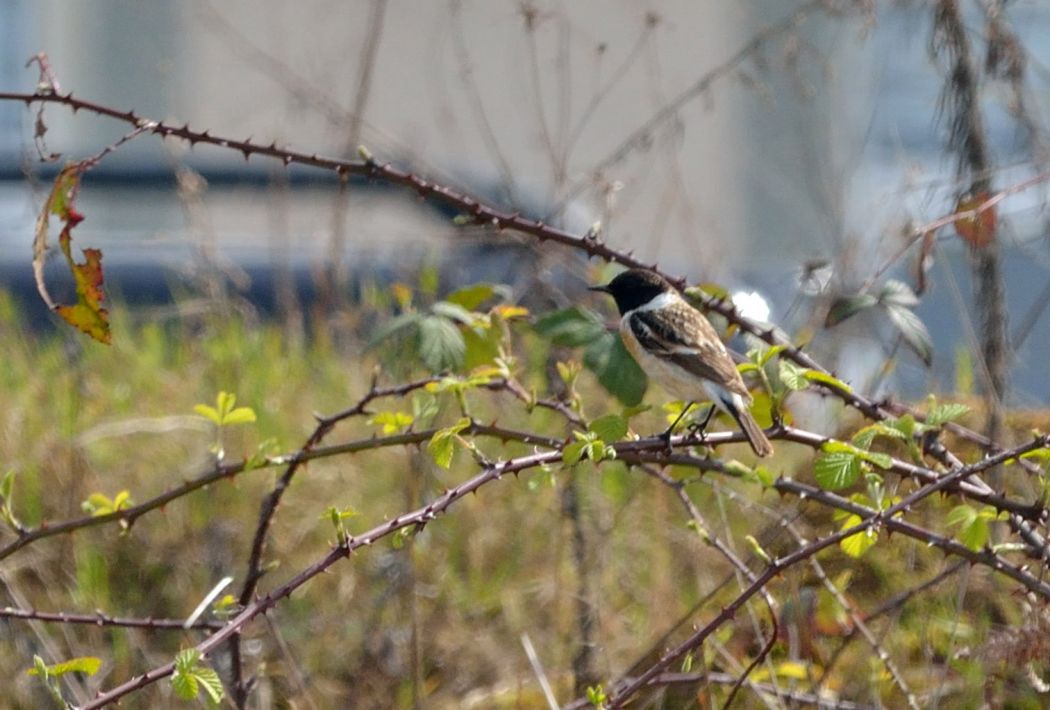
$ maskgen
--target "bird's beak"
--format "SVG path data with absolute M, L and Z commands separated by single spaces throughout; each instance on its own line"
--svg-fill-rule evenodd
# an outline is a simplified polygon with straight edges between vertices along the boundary
M 599 292 L 610 293 L 609 287 L 606 285 L 596 285 L 588 287 L 588 290 L 593 291 Z

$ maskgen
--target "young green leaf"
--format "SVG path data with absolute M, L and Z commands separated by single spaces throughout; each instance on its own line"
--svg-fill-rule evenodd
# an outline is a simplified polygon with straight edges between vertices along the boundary
M 839 544 L 844 553 L 853 558 L 859 558 L 877 542 L 877 532 L 870 527 L 862 531 L 844 538 Z M 851 514 L 845 518 L 839 530 L 846 530 L 862 523 L 863 519 L 859 515 Z
M 803 376 L 808 380 L 815 383 L 821 384 L 848 394 L 852 393 L 852 389 L 848 384 L 837 378 L 829 374 L 813 369 L 808 369 L 803 372 Z
M 588 429 L 604 442 L 610 443 L 620 441 L 626 435 L 628 428 L 628 423 L 625 418 L 617 414 L 608 414 L 594 420 L 588 425 Z
M 971 408 L 967 405 L 960 403 L 945 403 L 932 406 L 926 417 L 926 425 L 933 427 L 940 426 L 948 422 L 954 421 L 968 413 Z
M 413 423 L 413 416 L 407 413 L 400 411 L 393 412 L 387 411 L 382 412 L 378 412 L 366 422 L 370 425 L 381 427 L 382 434 L 387 435 L 402 431 Z
M 470 418 L 463 418 L 453 425 L 435 433 L 428 444 L 428 450 L 434 459 L 436 464 L 442 468 L 446 469 L 450 467 L 455 448 L 455 444 L 459 433 L 471 425 Z
M 998 517 L 997 511 L 991 506 L 984 506 L 979 510 L 969 505 L 963 504 L 952 509 L 946 518 L 946 523 L 950 526 L 959 527 L 959 540 L 971 550 L 979 551 L 985 547 L 989 538 L 989 523 Z
M 805 376 L 805 369 L 788 360 L 782 359 L 778 361 L 778 369 L 780 380 L 789 390 L 798 391 L 804 390 L 809 386 L 809 382 Z
M 837 490 L 851 486 L 859 479 L 862 470 L 860 457 L 855 453 L 842 451 L 819 454 L 814 464 L 814 476 L 819 485 L 826 490 Z
M 445 300 L 450 303 L 455 304 L 469 311 L 475 311 L 485 302 L 497 294 L 497 288 L 505 289 L 505 287 L 498 287 L 490 283 L 476 283 L 459 289 L 448 295 Z
M 75 658 L 55 664 L 42 666 L 46 671 L 46 677 L 58 677 L 71 672 L 76 672 L 83 673 L 90 676 L 95 675 L 101 667 L 102 662 L 100 658 L 91 656 Z M 37 665 L 33 668 L 26 671 L 27 675 L 33 676 L 37 676 L 41 675 L 41 667 Z

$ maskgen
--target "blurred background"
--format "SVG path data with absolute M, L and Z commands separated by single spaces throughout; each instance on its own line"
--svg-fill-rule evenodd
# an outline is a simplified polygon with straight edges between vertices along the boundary
M 1007 349 L 1003 395 L 1013 432 L 1047 425 L 1050 282 L 1046 118 L 1050 105 L 1050 9 L 1043 0 L 976 0 L 958 3 L 978 82 L 987 166 L 962 169 L 952 51 L 934 29 L 937 3 L 903 0 L 521 0 L 251 0 L 162 2 L 13 0 L 0 3 L 0 91 L 34 92 L 39 72 L 26 59 L 46 51 L 64 93 L 211 134 L 354 160 L 364 145 L 377 159 L 581 235 L 600 222 L 603 240 L 695 283 L 720 285 L 751 317 L 775 323 L 859 392 L 917 402 L 930 393 L 975 405 L 966 423 L 981 430 L 998 401 L 984 402 L 988 303 L 975 295 L 973 252 L 951 224 L 930 233 L 932 250 L 920 259 L 921 227 L 954 212 L 978 179 L 1009 193 L 996 206 L 996 243 Z M 443 369 L 370 341 L 375 331 L 475 281 L 507 285 L 490 293 L 530 308 L 530 319 L 580 302 L 611 320 L 610 305 L 583 290 L 614 271 L 556 246 L 456 224 L 456 214 L 402 190 L 225 150 L 142 135 L 84 175 L 74 245 L 101 249 L 114 319 L 114 347 L 106 349 L 57 324 L 36 293 L 31 262 L 34 224 L 60 166 L 94 155 L 126 133 L 128 126 L 53 104 L 43 109 L 46 135 L 34 139 L 38 108 L 3 100 L 0 105 L 0 468 L 17 471 L 17 512 L 30 526 L 85 515 L 84 501 L 98 492 L 145 500 L 214 466 L 215 431 L 192 408 L 228 390 L 259 414 L 256 425 L 221 434 L 231 458 L 296 449 L 312 431 L 314 413 L 341 411 L 365 392 L 378 366 L 387 384 Z M 258 670 L 253 707 L 370 706 L 501 707 L 543 706 L 520 639 L 531 638 L 562 699 L 651 659 L 704 610 L 726 604 L 738 590 L 735 570 L 687 527 L 677 497 L 624 465 L 585 463 L 488 488 L 399 549 L 384 544 L 310 585 L 243 636 L 244 668 Z M 259 506 L 279 475 L 267 468 L 145 515 L 126 536 L 113 525 L 47 540 L 0 561 L 0 605 L 184 618 L 224 575 L 240 586 Z M 877 546 L 860 561 L 830 549 L 827 573 L 867 611 L 904 589 L 918 598 L 887 615 L 879 637 L 913 683 L 965 707 L 982 702 L 988 670 L 980 658 L 952 655 L 965 643 L 980 648 L 1000 624 L 1024 627 L 1020 596 L 993 577 L 951 568 L 933 548 Z M 333 541 L 323 506 L 357 507 L 354 531 L 441 494 L 476 468 L 465 454 L 447 471 L 418 449 L 400 449 L 314 462 L 289 491 L 271 533 L 263 591 L 315 561 Z M 22 672 L 35 652 L 52 660 L 105 652 L 103 677 L 66 682 L 76 699 L 162 663 L 198 637 L 0 621 L 0 677 L 18 673 L 16 707 L 35 707 L 42 694 Z M 904 703 L 873 658 L 815 576 L 795 570 L 770 588 L 815 636 L 801 644 L 813 690 L 890 706 Z M 738 479 L 694 476 L 689 494 L 738 550 L 754 534 L 774 555 L 789 549 L 788 519 L 810 540 L 839 524 L 827 514 Z M 553 345 L 520 320 L 512 330 L 522 380 L 540 394 L 567 396 L 555 363 L 580 360 L 580 349 Z M 477 419 L 569 437 L 562 418 L 489 395 L 472 402 Z M 761 608 L 703 650 L 732 680 L 754 646 Z M 856 294 L 879 294 L 891 279 L 907 285 L 900 302 L 924 324 L 908 338 L 882 305 L 830 320 Z M 812 451 L 779 443 L 775 475 L 811 477 Z M 623 410 L 584 372 L 578 385 L 591 415 Z M 832 401 L 822 434 L 859 427 Z M 663 427 L 662 394 L 634 427 L 646 433 Z M 357 420 L 332 441 L 375 436 L 379 423 Z M 47 268 L 56 293 L 70 277 L 60 257 Z M 414 399 L 383 404 L 412 419 L 423 407 Z M 932 347 L 927 367 L 914 340 L 927 329 Z M 1018 494 L 1035 501 L 1039 483 L 1021 478 Z M 447 394 L 437 421 L 459 416 Z M 171 701 L 166 684 L 140 697 Z M 942 508 L 915 520 L 938 528 Z M 226 680 L 229 658 L 214 660 Z
M 98 3 L 10 2 L 0 8 L 0 80 L 9 89 L 32 90 L 37 72 L 21 66 L 35 51 L 48 51 L 64 90 L 112 106 L 219 134 L 352 159 L 360 143 L 381 159 L 462 188 L 497 204 L 582 232 L 599 220 L 608 243 L 659 262 L 672 272 L 762 296 L 771 320 L 794 330 L 811 321 L 813 295 L 855 291 L 877 272 L 912 282 L 913 257 L 891 262 L 912 227 L 953 212 L 960 188 L 940 106 L 944 70 L 931 57 L 931 16 L 923 2 L 677 3 L 353 2 L 140 4 L 107 0 Z M 230 272 L 261 308 L 276 309 L 275 273 L 291 279 L 307 300 L 327 271 L 329 287 L 364 271 L 395 275 L 410 262 L 438 259 L 460 281 L 482 276 L 509 281 L 514 258 L 478 251 L 478 238 L 453 228 L 448 215 L 397 190 L 355 181 L 344 194 L 329 175 L 146 136 L 113 154 L 84 181 L 82 244 L 103 248 L 111 286 L 130 301 L 167 300 L 168 282 L 202 255 Z M 999 212 L 1012 335 L 1017 346 L 1013 398 L 1021 406 L 1046 402 L 1050 388 L 1032 356 L 1049 348 L 1044 184 L 1006 199 Z M 984 107 L 997 187 L 1005 188 L 1041 172 L 1044 153 L 1041 131 L 1047 98 L 1048 14 L 1035 0 L 1003 4 L 1026 55 L 1026 117 L 1019 119 L 1009 84 L 989 86 Z M 57 164 L 41 165 L 32 146 L 33 112 L 11 102 L 0 106 L 0 274 L 38 318 L 26 256 L 42 185 Z M 929 291 L 918 310 L 935 339 L 934 368 L 929 372 L 914 358 L 902 358 L 890 381 L 910 394 L 953 385 L 957 347 L 975 348 L 965 244 L 942 231 Z M 55 107 L 47 109 L 47 149 L 72 160 L 95 153 L 125 130 L 112 122 Z M 876 319 L 862 318 L 834 335 L 840 375 L 875 384 L 891 343 Z M 982 32 L 981 14 L 971 7 L 974 38 Z

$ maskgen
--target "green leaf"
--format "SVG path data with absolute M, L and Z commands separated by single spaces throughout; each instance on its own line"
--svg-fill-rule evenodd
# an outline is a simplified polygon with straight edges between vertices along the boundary
M 465 352 L 465 344 L 462 334 L 449 320 L 439 316 L 426 316 L 419 323 L 419 355 L 425 366 L 434 372 L 457 368 L 462 364 Z
M 180 699 L 189 701 L 197 698 L 198 692 L 198 683 L 196 679 L 192 674 L 176 672 L 172 675 L 171 684 L 176 696 Z
M 585 448 L 589 445 L 588 441 L 584 440 L 571 443 L 563 449 L 562 456 L 563 462 L 568 465 L 574 465 L 580 461 L 583 456 Z
M 785 345 L 774 345 L 757 352 L 756 356 L 753 358 L 757 365 L 764 367 L 771 359 L 787 349 Z
M 46 677 L 57 677 L 72 672 L 79 672 L 90 676 L 96 674 L 101 667 L 102 662 L 100 658 L 91 656 L 85 656 L 72 659 L 48 666 L 43 666 Z M 37 676 L 41 674 L 41 667 L 37 666 L 25 672 L 31 676 Z
M 211 421 L 218 426 L 221 425 L 221 415 L 215 408 L 204 404 L 198 404 L 194 406 L 194 412 Z
M 619 337 L 604 330 L 600 337 L 595 340 L 584 350 L 584 365 L 594 373 L 603 387 L 623 404 L 629 406 L 637 405 L 644 395 L 647 385 L 647 380 L 645 374 L 624 347 Z
M 908 285 L 898 280 L 891 279 L 886 281 L 879 295 L 878 300 L 885 305 L 895 305 L 907 308 L 913 308 L 919 304 L 919 299 Z
M 538 333 L 558 345 L 573 347 L 588 345 L 608 332 L 603 322 L 591 311 L 575 307 L 565 309 L 546 314 L 535 323 L 534 328 Z
M 374 329 L 372 336 L 365 347 L 366 351 L 374 348 L 382 342 L 395 336 L 401 337 L 418 332 L 419 325 L 424 316 L 416 312 L 400 314 Z
M 852 389 L 848 384 L 837 378 L 829 374 L 813 369 L 808 369 L 803 372 L 803 376 L 808 380 L 812 382 L 822 384 L 846 393 L 852 393 Z
M 422 427 L 427 427 L 438 413 L 440 408 L 436 397 L 429 392 L 423 391 L 414 393 L 412 400 L 412 416 L 415 423 Z
M 984 506 L 979 510 L 969 505 L 963 504 L 952 509 L 946 517 L 946 523 L 951 526 L 960 528 L 958 536 L 960 541 L 970 549 L 976 551 L 983 549 L 989 540 L 989 523 L 998 517 L 997 511 L 991 506 Z
M 932 407 L 926 417 L 926 425 L 936 427 L 948 422 L 956 420 L 971 411 L 971 408 L 967 405 L 959 403 L 946 403 Z
M 864 427 L 852 436 L 852 444 L 857 447 L 865 450 L 869 449 L 874 440 L 879 436 L 900 440 L 908 438 L 905 434 L 897 429 L 880 422 Z
M 825 327 L 832 327 L 860 312 L 875 306 L 878 302 L 877 298 L 869 294 L 859 294 L 839 297 L 833 302 L 825 319 Z
M 213 704 L 219 704 L 223 698 L 224 694 L 224 690 L 220 679 L 216 671 L 209 667 L 199 665 L 194 674 L 194 676 L 206 693 Z
M 490 283 L 477 283 L 459 289 L 448 295 L 445 300 L 449 302 L 460 306 L 469 311 L 475 311 L 487 300 L 496 295 L 498 287 Z
M 0 478 L 0 504 L 11 501 L 12 497 L 14 480 L 14 470 L 8 470 L 5 474 L 1 480 Z
M 768 488 L 772 486 L 776 480 L 777 476 L 772 470 L 765 466 L 759 465 L 753 469 L 754 478 L 765 488 Z
M 457 321 L 468 326 L 473 325 L 478 316 L 472 313 L 467 309 L 457 304 L 446 301 L 438 301 L 431 306 L 431 312 L 435 315 L 445 318 L 451 321 Z
M 455 448 L 456 438 L 460 432 L 470 426 L 471 422 L 469 418 L 463 418 L 453 425 L 435 433 L 428 444 L 428 450 L 433 457 L 437 465 L 446 470 L 450 467 Z
M 839 544 L 844 553 L 853 558 L 859 558 L 877 542 L 877 532 L 870 527 L 862 531 L 844 538 Z M 839 530 L 849 529 L 863 522 L 863 518 L 855 514 L 850 514 L 845 519 Z
M 592 432 L 601 440 L 607 443 L 613 443 L 621 440 L 626 435 L 628 428 L 628 423 L 625 418 L 617 414 L 608 414 L 594 420 L 589 424 L 588 429 Z
M 224 417 L 223 424 L 228 425 L 251 423 L 256 421 L 256 415 L 253 409 L 249 407 L 237 407 L 231 411 Z
M 376 414 L 367 421 L 368 425 L 380 426 L 383 434 L 388 435 L 401 431 L 413 423 L 413 415 L 400 411 L 393 412 L 385 411 Z
M 125 509 L 132 503 L 129 491 L 125 489 L 117 493 L 113 500 L 113 509 L 117 511 Z
M 789 389 L 795 391 L 800 391 L 805 389 L 809 386 L 809 382 L 805 376 L 805 369 L 788 360 L 782 359 L 778 361 L 778 369 L 781 382 Z
M 840 451 L 828 453 L 822 453 L 816 460 L 814 464 L 814 476 L 820 486 L 827 490 L 837 490 L 851 486 L 858 480 L 862 471 L 861 464 L 861 459 L 857 454 Z
M 913 311 L 906 307 L 895 305 L 887 305 L 886 309 L 891 321 L 898 330 L 907 345 L 917 354 L 928 368 L 932 363 L 933 351 L 931 335 L 922 321 Z

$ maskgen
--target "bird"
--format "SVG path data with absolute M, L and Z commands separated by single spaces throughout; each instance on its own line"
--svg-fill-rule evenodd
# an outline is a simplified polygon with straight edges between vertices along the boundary
M 688 402 L 679 420 L 694 403 L 707 399 L 736 421 L 756 455 L 766 457 L 773 453 L 773 446 L 748 409 L 752 398 L 730 355 L 714 328 L 703 314 L 687 302 L 667 280 L 650 269 L 632 268 L 620 273 L 607 284 L 589 287 L 593 291 L 603 292 L 612 296 L 620 313 L 619 332 L 626 348 L 646 374 L 670 392 L 678 395 Z M 701 427 L 701 432 L 714 411 L 712 407 Z M 668 440 L 677 421 L 664 433 Z

